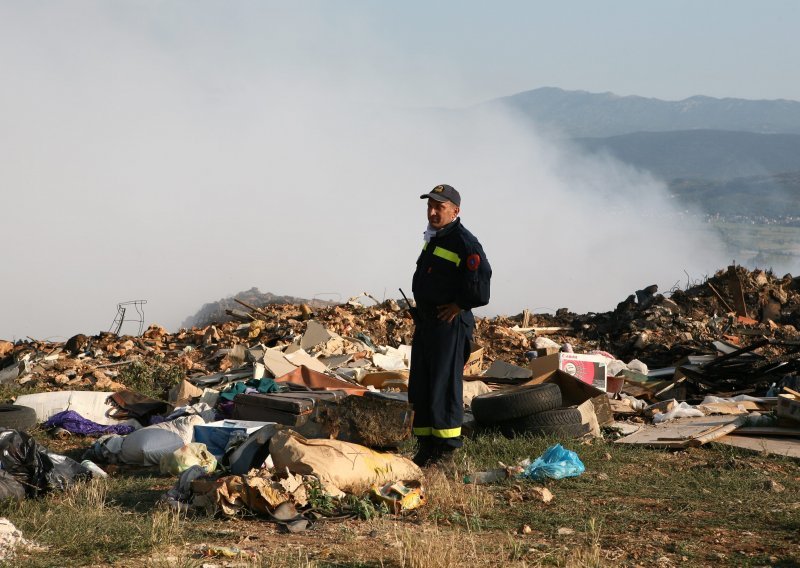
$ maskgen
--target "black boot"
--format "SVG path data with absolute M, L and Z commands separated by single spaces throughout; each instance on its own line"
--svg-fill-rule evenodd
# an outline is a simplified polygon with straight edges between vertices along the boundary
M 417 436 L 418 448 L 416 453 L 412 460 L 416 465 L 422 467 L 427 466 L 434 456 L 434 452 L 435 448 L 434 443 L 430 436 Z
M 454 464 L 453 458 L 456 447 L 441 439 L 435 439 L 434 438 L 430 457 L 426 465 L 431 466 L 435 465 L 446 468 Z

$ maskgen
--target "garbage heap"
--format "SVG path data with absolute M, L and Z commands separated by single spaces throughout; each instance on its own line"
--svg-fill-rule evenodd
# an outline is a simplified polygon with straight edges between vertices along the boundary
M 391 299 L 381 303 L 366 294 L 340 305 L 314 308 L 304 304 L 258 306 L 238 301 L 242 309 L 226 310 L 233 321 L 170 332 L 153 324 L 139 337 L 101 333 L 95 336 L 77 335 L 62 343 L 38 341 L 0 342 L 0 382 L 25 387 L 36 394 L 20 396 L 16 404 L 35 408 L 39 422 L 63 419 L 54 429 L 83 432 L 91 425 L 70 423 L 62 412 L 82 406 L 92 415 L 79 418 L 111 426 L 110 421 L 135 421 L 133 434 L 105 433 L 87 458 L 96 462 L 152 465 L 177 474 L 192 460 L 209 471 L 208 451 L 226 472 L 244 475 L 252 468 L 267 468 L 268 456 L 294 446 L 281 457 L 295 476 L 315 473 L 329 495 L 340 495 L 325 469 L 329 452 L 353 452 L 370 463 L 370 449 L 396 448 L 410 436 L 413 412 L 406 398 L 413 324 L 404 304 Z M 531 314 L 526 310 L 512 317 L 477 318 L 472 356 L 465 366 L 465 433 L 488 427 L 507 435 L 544 434 L 568 438 L 598 436 L 611 427 L 627 439 L 645 426 L 719 415 L 735 417 L 722 428 L 716 423 L 686 439 L 708 441 L 707 429 L 729 433 L 744 426 L 746 418 L 792 419 L 800 346 L 796 325 L 800 314 L 800 279 L 732 266 L 701 282 L 663 294 L 650 285 L 629 295 L 611 312 L 575 314 L 564 308 L 553 314 Z M 296 487 L 271 466 L 260 488 L 245 489 L 242 480 L 183 479 L 178 502 L 203 496 L 221 510 L 247 491 L 265 492 L 276 483 Z M 360 487 L 371 486 L 374 493 L 394 491 L 395 498 L 423 493 L 412 485 L 423 473 L 404 461 L 410 473 L 403 479 L 359 479 Z M 345 449 L 321 448 L 311 462 L 302 462 L 299 449 L 316 440 L 352 444 Z M 93 392 L 103 398 L 78 404 L 78 395 Z M 140 378 L 150 372 L 149 390 L 142 393 Z M 279 519 L 279 504 L 270 501 L 269 514 Z M 298 522 L 294 508 L 282 522 Z M 678 438 L 657 435 L 642 444 L 665 439 Z M 196 442 L 206 445 L 196 451 L 185 449 Z M 266 424 L 279 424 L 279 430 L 264 430 Z M 281 500 L 294 491 L 283 487 Z M 69 400 L 54 395 L 69 391 Z
M 777 374 L 794 372 L 800 319 L 800 278 L 778 277 L 767 271 L 730 267 L 699 283 L 661 295 L 653 285 L 629 294 L 612 312 L 575 314 L 564 308 L 553 314 L 521 313 L 511 317 L 477 318 L 474 341 L 481 349 L 484 366 L 498 360 L 525 366 L 536 349 L 536 341 L 546 338 L 559 345 L 569 344 L 575 352 L 606 351 L 621 360 L 639 359 L 651 369 L 671 367 L 688 356 L 715 356 L 718 352 L 715 340 L 743 347 L 757 345 L 752 352 L 770 363 L 758 367 L 757 374 L 724 386 L 729 390 L 763 389 Z M 350 355 L 350 369 L 367 363 L 354 363 L 365 358 L 372 365 L 372 353 L 398 358 L 395 350 L 411 343 L 414 327 L 402 301 L 387 300 L 381 303 L 364 297 L 339 305 L 314 309 L 305 304 L 252 306 L 227 311 L 236 321 L 169 332 L 161 326 L 151 325 L 140 337 L 102 333 L 92 336 L 78 334 L 64 343 L 30 340 L 16 342 L 0 341 L 0 384 L 14 382 L 37 390 L 72 389 L 114 390 L 122 387 L 116 380 L 123 368 L 133 362 L 179 368 L 187 378 L 232 370 L 243 363 L 237 345 L 249 350 L 260 345 L 264 349 L 290 344 L 306 333 L 310 319 L 341 339 L 338 344 L 311 345 L 312 337 L 302 347 L 315 358 Z M 327 361 L 335 368 L 344 358 Z

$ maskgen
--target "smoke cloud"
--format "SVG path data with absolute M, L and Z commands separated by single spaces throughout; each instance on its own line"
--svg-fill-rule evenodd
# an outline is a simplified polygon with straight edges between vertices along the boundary
M 146 320 L 174 328 L 203 304 L 254 286 L 279 294 L 345 299 L 366 290 L 377 297 L 397 297 L 398 286 L 408 291 L 425 224 L 425 203 L 417 197 L 439 183 L 450 183 L 463 194 L 462 221 L 482 242 L 494 271 L 491 303 L 480 315 L 569 307 L 578 312 L 607 310 L 638 288 L 657 282 L 663 291 L 690 274 L 698 277 L 726 262 L 721 246 L 674 209 L 661 182 L 610 159 L 583 155 L 551 134 L 529 131 L 514 115 L 484 110 L 454 111 L 434 110 L 443 91 L 460 89 L 459 72 L 434 59 L 405 58 L 401 49 L 374 36 L 368 19 L 345 10 L 313 17 L 313 11 L 253 3 L 154 3 L 132 5 L 101 3 L 3 5 L 0 20 L 0 70 L 7 82 L 0 94 L 0 181 L 5 213 L 0 233 L 5 249 L 0 338 L 61 337 L 109 329 L 119 301 L 147 299 Z

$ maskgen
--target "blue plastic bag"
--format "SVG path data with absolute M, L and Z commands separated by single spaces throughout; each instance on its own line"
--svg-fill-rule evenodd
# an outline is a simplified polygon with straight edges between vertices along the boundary
M 520 475 L 525 478 L 536 480 L 541 480 L 547 478 L 559 479 L 567 477 L 573 477 L 578 476 L 585 471 L 585 466 L 574 451 L 566 450 L 559 443 L 547 449 L 539 458 L 526 467 Z

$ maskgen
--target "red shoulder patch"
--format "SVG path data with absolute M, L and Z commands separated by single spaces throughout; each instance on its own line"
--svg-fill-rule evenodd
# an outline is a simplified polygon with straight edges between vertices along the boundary
M 479 254 L 472 254 L 467 257 L 466 263 L 468 270 L 473 271 L 477 271 L 480 265 L 481 260 Z

